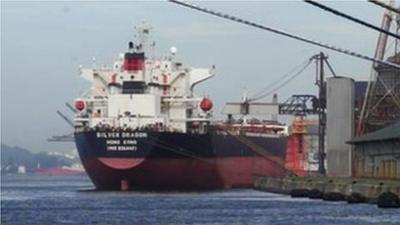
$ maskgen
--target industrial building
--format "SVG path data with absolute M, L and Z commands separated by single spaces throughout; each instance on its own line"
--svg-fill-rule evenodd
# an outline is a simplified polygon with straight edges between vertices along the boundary
M 400 72 L 398 69 L 383 65 L 379 65 L 375 68 L 379 77 L 376 81 L 372 83 L 370 93 L 366 93 L 369 99 L 369 111 L 364 119 L 364 131 L 370 132 L 356 137 L 347 142 L 353 145 L 354 156 L 353 156 L 352 175 L 356 177 L 396 179 L 400 179 L 400 108 L 398 102 L 400 95 Z M 400 54 L 398 53 L 393 56 L 388 58 L 388 62 L 400 64 Z
M 369 112 L 365 120 L 365 131 L 370 132 L 375 131 L 395 122 L 400 119 L 400 109 L 399 105 L 400 93 L 400 70 L 386 65 L 379 64 L 376 68 L 379 77 L 376 81 L 372 82 L 370 91 L 369 96 Z M 400 65 L 400 53 L 395 54 L 395 55 L 388 58 L 387 61 L 393 63 Z
M 354 146 L 353 169 L 353 177 L 373 178 L 400 179 L 400 121 L 397 122 L 383 129 L 354 138 L 348 142 Z

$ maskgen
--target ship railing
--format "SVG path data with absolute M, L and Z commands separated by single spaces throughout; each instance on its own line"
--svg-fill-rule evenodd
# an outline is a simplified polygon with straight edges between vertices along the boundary
M 244 136 L 255 137 L 280 137 L 285 136 L 287 135 L 276 133 L 258 133 L 246 132 L 245 131 Z
M 240 131 L 253 133 L 268 134 L 275 134 L 284 131 L 284 127 L 280 127 L 276 126 L 272 127 L 266 126 L 252 126 L 236 125 L 232 125 L 218 124 L 217 126 L 224 130 L 231 131 Z
M 80 95 L 82 97 L 80 98 L 85 98 L 86 100 L 90 100 L 97 99 L 95 100 L 102 99 L 107 99 L 107 96 L 103 93 L 98 90 L 98 89 L 91 87 L 91 88 L 85 91 Z
M 91 129 L 103 131 L 109 130 L 110 131 L 134 131 L 157 132 L 179 132 L 184 133 L 180 130 L 166 125 L 162 122 L 158 122 L 146 124 L 137 127 L 127 126 L 120 126 L 119 124 L 118 118 L 112 117 L 104 117 L 92 118 L 94 117 L 88 118 L 78 118 L 80 117 L 74 119 L 77 128 L 86 129 Z
M 164 99 L 163 97 L 163 102 L 199 102 L 203 99 L 199 98 L 193 98 L 179 97 L 181 98 L 175 97 L 165 97 Z
M 168 120 L 175 122 L 210 122 L 210 119 L 208 118 L 199 117 L 197 118 L 171 118 Z
M 219 132 L 223 133 L 221 134 L 226 134 L 228 133 L 232 135 L 256 136 L 265 137 L 273 137 L 286 136 L 288 135 L 282 131 L 284 130 L 270 129 L 249 129 L 253 127 L 241 127 L 228 125 L 222 124 L 216 124 L 215 126 Z
M 178 92 L 177 92 L 172 95 L 168 94 L 163 96 L 170 99 L 177 99 L 181 98 L 182 100 L 182 98 L 191 99 L 191 98 L 196 99 L 196 96 L 188 98 L 186 95 L 189 94 L 184 91 L 182 90 Z M 177 76 L 179 76 L 183 73 L 181 73 Z
M 155 124 L 137 127 L 135 128 L 129 127 L 113 126 L 109 124 L 97 124 L 96 126 L 90 127 L 85 127 L 85 130 L 96 131 L 101 131 L 122 132 L 178 132 L 180 131 L 169 127 L 162 124 Z
M 109 99 L 105 98 L 95 98 L 93 95 L 92 97 L 84 99 L 85 101 L 90 102 L 96 103 L 99 104 L 107 105 L 107 100 Z
M 74 121 L 77 122 L 89 122 L 90 120 L 90 118 L 86 117 L 88 118 L 82 117 L 78 117 L 80 118 L 75 118 Z

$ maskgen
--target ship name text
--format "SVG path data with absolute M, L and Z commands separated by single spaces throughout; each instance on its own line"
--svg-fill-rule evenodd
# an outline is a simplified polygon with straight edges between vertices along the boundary
M 147 138 L 147 133 L 143 132 L 96 132 L 96 137 L 99 138 Z
M 147 138 L 147 133 L 141 132 L 97 132 L 96 135 L 97 138 L 101 138 L 105 139 L 106 145 L 106 150 L 109 151 L 137 151 L 138 147 L 137 146 L 138 142 L 135 138 Z

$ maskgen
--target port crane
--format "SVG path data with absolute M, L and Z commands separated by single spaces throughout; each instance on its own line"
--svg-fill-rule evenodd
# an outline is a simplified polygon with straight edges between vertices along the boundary
M 359 115 L 358 120 L 356 135 L 361 135 L 367 132 L 373 131 L 382 127 L 396 120 L 400 119 L 400 93 L 399 89 L 400 79 L 399 77 L 381 74 L 379 74 L 378 69 L 383 67 L 376 63 L 372 63 L 366 92 L 361 111 Z M 397 27 L 396 31 L 399 35 L 400 23 L 400 11 L 394 7 L 394 1 L 390 1 L 388 6 L 378 1 L 369 1 L 381 5 L 383 4 L 386 9 L 382 18 L 381 29 L 389 31 L 394 20 L 396 20 Z M 384 59 L 387 47 L 388 39 L 388 33 L 379 33 L 375 51 L 375 58 L 382 60 Z M 395 56 L 399 54 L 398 49 L 400 39 L 395 39 Z

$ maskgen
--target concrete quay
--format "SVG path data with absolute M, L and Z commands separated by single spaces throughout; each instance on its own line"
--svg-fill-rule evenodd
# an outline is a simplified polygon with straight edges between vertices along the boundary
M 388 197 L 394 201 L 394 206 L 400 207 L 400 202 L 399 198 L 400 194 L 400 180 L 396 179 L 374 179 L 352 178 L 313 177 L 286 177 L 282 178 L 272 177 L 257 177 L 254 183 L 254 188 L 258 190 L 276 193 L 288 194 L 294 197 L 299 197 L 322 198 L 329 201 L 335 201 L 346 200 L 350 203 L 359 203 L 364 202 L 376 204 L 380 207 L 380 202 L 385 201 L 387 193 L 395 197 Z

